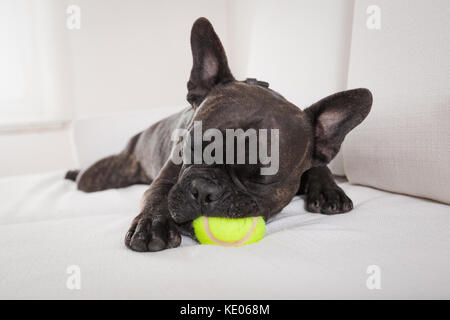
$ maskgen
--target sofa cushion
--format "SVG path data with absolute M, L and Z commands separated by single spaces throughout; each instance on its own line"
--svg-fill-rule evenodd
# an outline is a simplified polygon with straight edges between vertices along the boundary
M 343 145 L 344 168 L 349 182 L 371 186 L 386 190 L 413 195 L 450 203 L 450 18 L 450 2 L 446 0 L 435 0 L 432 5 L 425 1 L 409 1 L 405 0 L 393 1 L 383 0 L 377 1 L 381 19 L 380 29 L 369 29 L 365 23 L 374 11 L 365 11 L 373 2 L 363 0 L 355 2 L 353 34 L 348 84 L 348 88 L 367 87 L 372 91 L 374 98 L 372 110 L 367 119 L 346 138 Z
M 77 190 L 74 182 L 63 179 L 64 171 L 0 179 L 0 192 L 2 199 L 0 210 L 0 299 L 249 299 L 372 299 L 447 299 L 450 295 L 448 240 L 450 236 L 450 218 L 447 205 L 343 183 L 339 185 L 354 201 L 354 210 L 346 214 L 329 216 L 306 212 L 303 199 L 297 196 L 277 215 L 268 222 L 266 236 L 258 243 L 237 248 L 231 248 L 196 244 L 192 239 L 183 237 L 181 247 L 154 253 L 139 253 L 128 250 L 122 242 L 131 222 L 139 211 L 139 200 L 147 186 L 141 185 L 86 194 Z M 72 290 L 66 285 L 71 276 L 71 267 L 79 267 L 82 290 Z M 374 276 L 374 267 L 379 268 L 381 291 L 366 282 Z

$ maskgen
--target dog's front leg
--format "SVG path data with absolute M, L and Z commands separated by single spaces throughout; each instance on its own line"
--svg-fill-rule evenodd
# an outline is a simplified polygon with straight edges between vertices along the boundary
M 134 219 L 128 232 L 125 238 L 125 243 L 127 247 L 135 251 L 143 252 L 148 251 L 158 251 L 179 246 L 181 242 L 181 237 L 174 222 L 169 215 L 168 206 L 168 194 L 170 190 L 176 183 L 180 167 L 169 160 L 161 170 L 158 176 L 152 183 L 148 190 L 144 194 L 141 203 L 141 207 L 139 215 Z
M 353 208 L 353 204 L 351 200 L 339 186 L 334 181 L 331 171 L 325 166 L 311 168 L 302 175 L 300 188 L 298 194 L 306 194 L 306 210 L 313 212 L 327 214 L 329 215 L 334 214 L 344 213 L 349 211 Z

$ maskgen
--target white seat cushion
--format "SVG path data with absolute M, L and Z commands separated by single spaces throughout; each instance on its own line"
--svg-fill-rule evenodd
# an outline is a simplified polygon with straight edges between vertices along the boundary
M 2 200 L 0 211 L 0 299 L 32 298 L 87 299 L 99 298 L 176 299 L 224 299 L 373 298 L 448 298 L 450 294 L 448 240 L 450 236 L 450 215 L 448 206 L 420 199 L 388 193 L 365 187 L 354 186 L 346 183 L 340 185 L 354 201 L 355 209 L 349 214 L 330 216 L 305 212 L 303 199 L 297 196 L 267 227 L 267 235 L 258 243 L 238 248 L 227 248 L 195 244 L 193 240 L 183 237 L 182 247 L 155 253 L 136 253 L 125 248 L 123 240 L 132 218 L 137 214 L 140 197 L 147 186 L 137 186 L 88 194 L 77 191 L 74 183 L 63 179 L 64 172 L 53 173 L 0 179 L 0 193 Z M 365 284 L 369 276 L 366 272 L 369 265 L 377 265 L 381 270 L 381 290 L 369 290 Z M 69 275 L 66 268 L 73 265 L 79 266 L 81 271 L 81 290 L 69 290 L 66 285 Z

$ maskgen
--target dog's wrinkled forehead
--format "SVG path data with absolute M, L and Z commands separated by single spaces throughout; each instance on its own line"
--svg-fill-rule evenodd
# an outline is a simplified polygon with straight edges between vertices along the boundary
M 282 96 L 276 92 L 264 86 L 237 81 L 234 81 L 226 84 L 216 86 L 197 109 L 195 118 L 202 121 L 206 124 L 211 121 L 211 125 L 227 126 L 227 125 L 244 127 L 249 126 L 266 126 L 270 127 L 286 117 L 302 117 L 302 111 L 298 108 L 289 102 Z
M 312 131 L 311 126 L 303 111 L 288 101 L 278 93 L 264 86 L 237 81 L 216 86 L 208 95 L 196 110 L 194 121 L 201 121 L 203 130 L 214 128 L 224 132 L 227 129 L 240 129 L 244 130 L 251 129 L 266 129 L 270 136 L 271 129 L 276 129 L 279 134 L 279 152 L 280 168 L 299 165 L 299 158 L 305 159 L 311 143 Z

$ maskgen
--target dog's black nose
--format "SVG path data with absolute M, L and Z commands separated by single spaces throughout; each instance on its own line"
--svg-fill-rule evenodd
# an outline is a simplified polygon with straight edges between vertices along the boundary
M 193 180 L 192 179 L 190 191 L 192 198 L 196 201 L 201 205 L 207 205 L 221 198 L 222 192 L 222 188 L 218 185 L 213 182 L 203 178 L 197 178 Z

